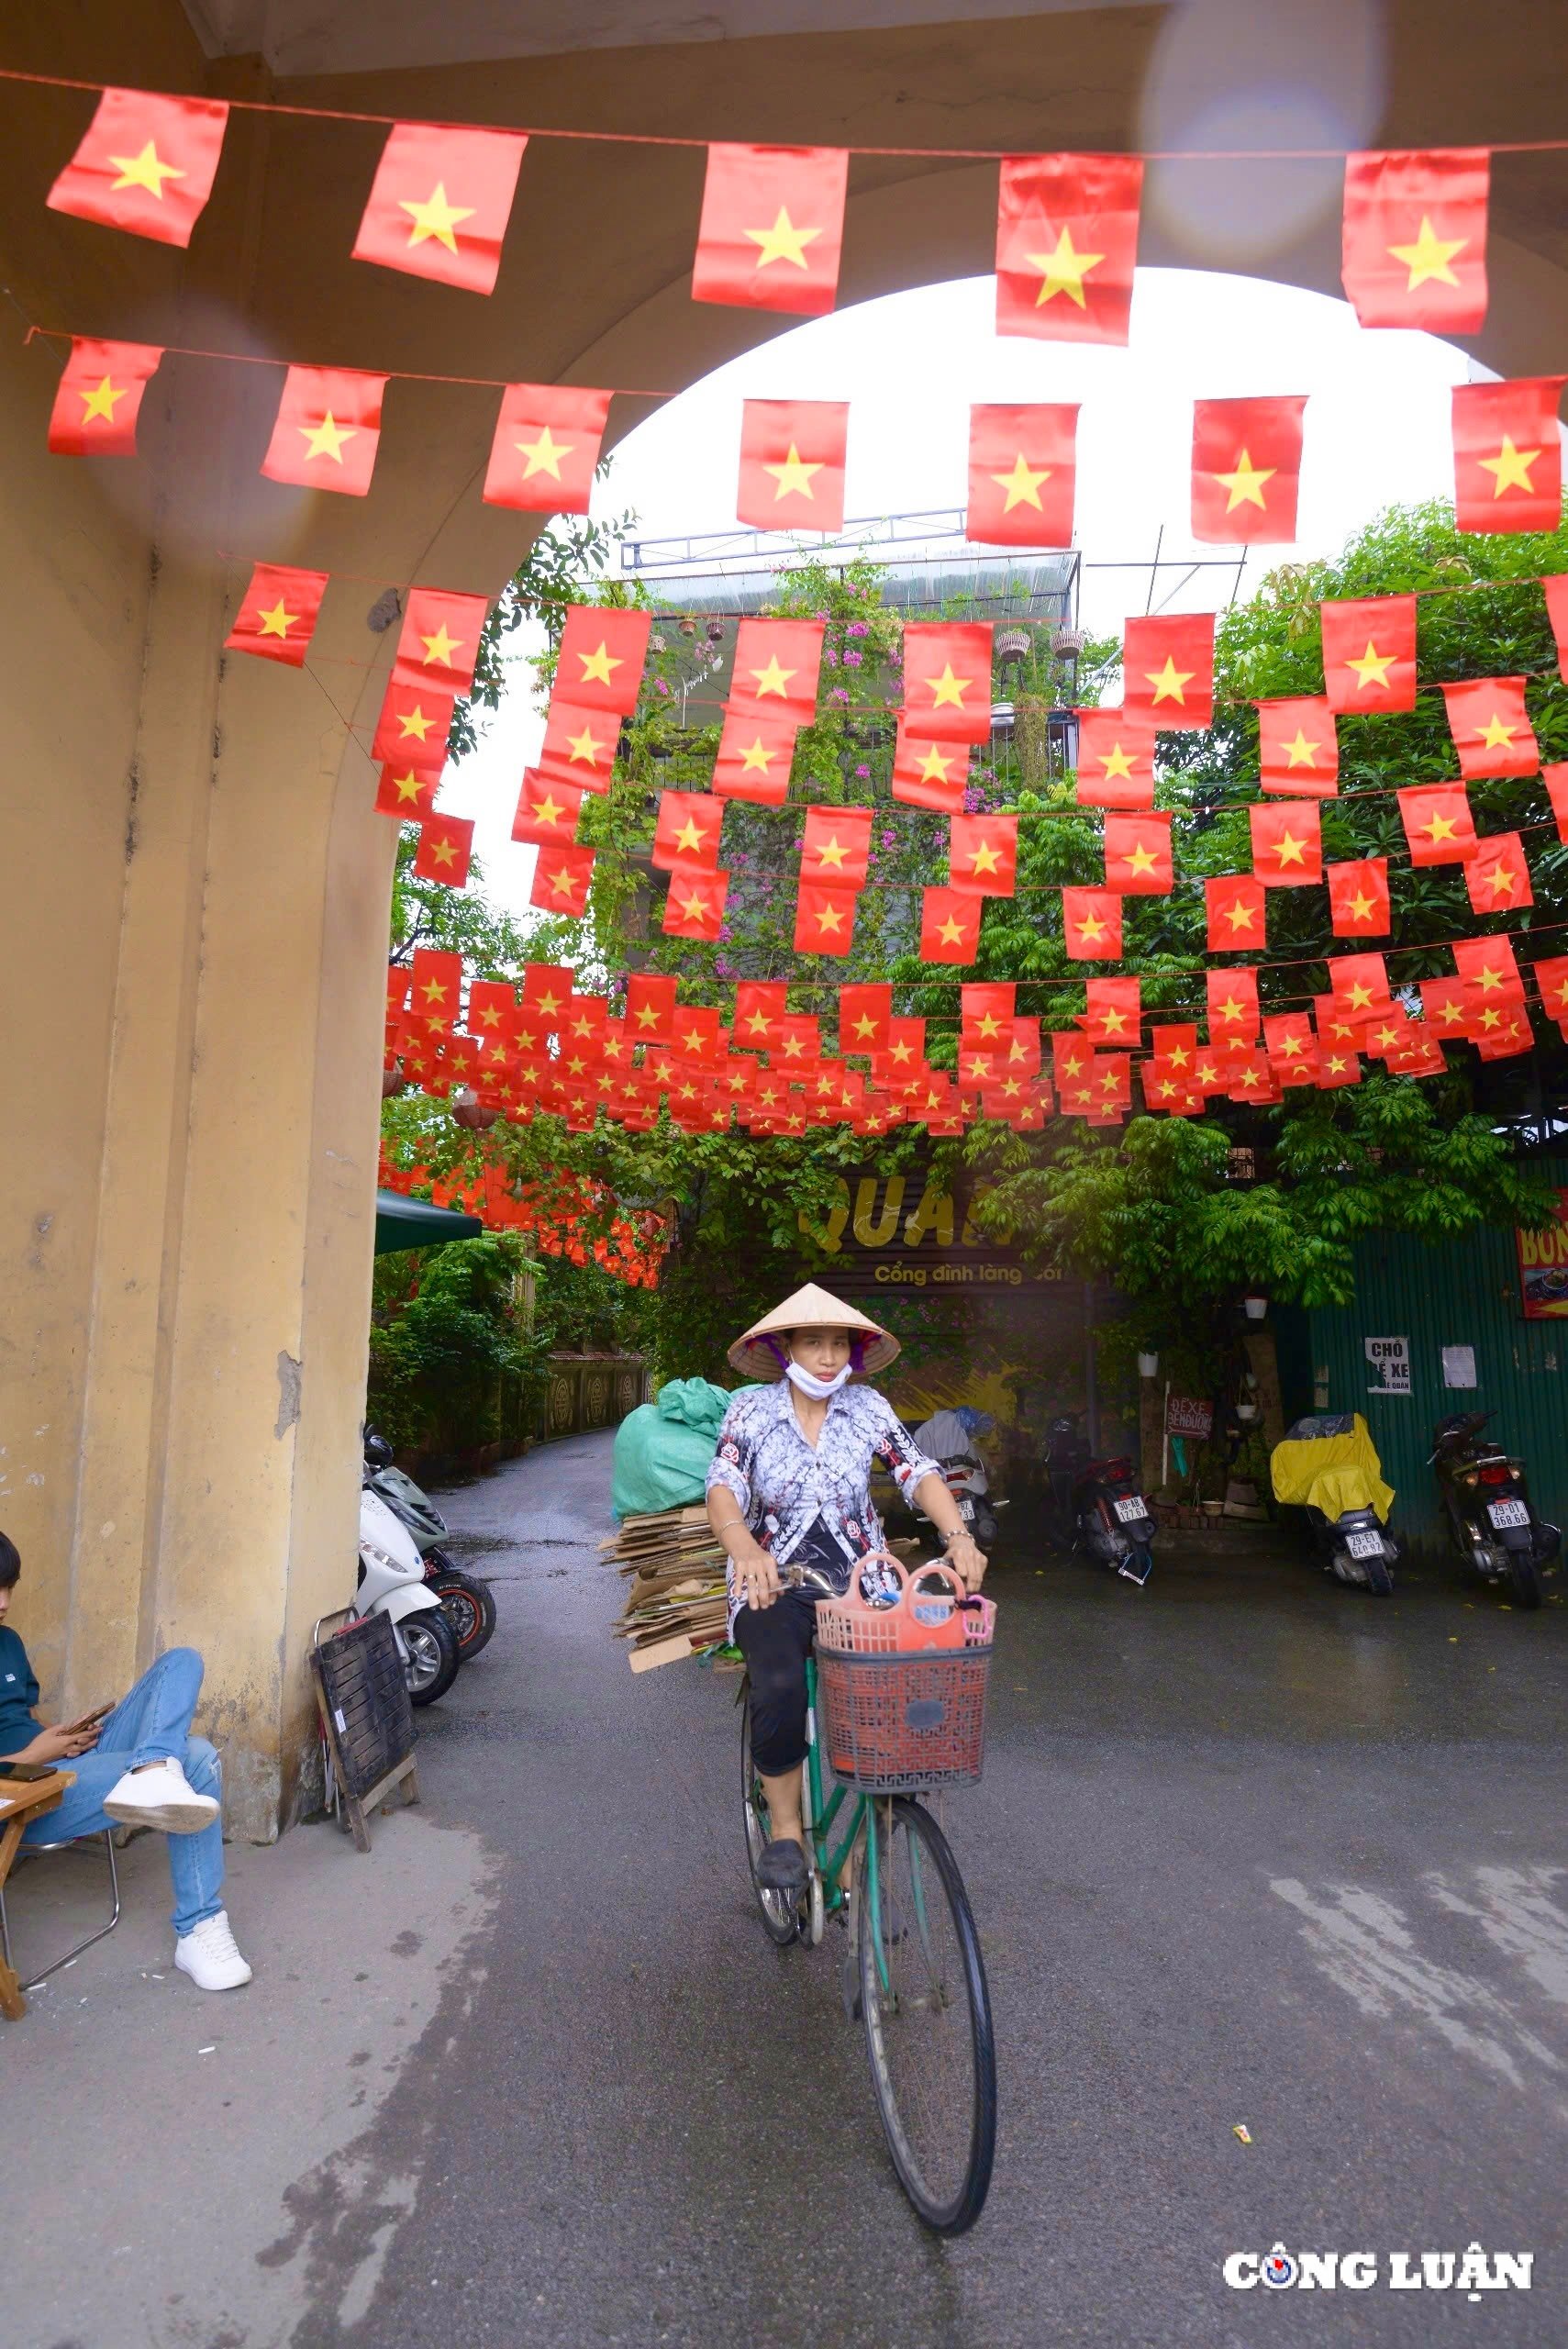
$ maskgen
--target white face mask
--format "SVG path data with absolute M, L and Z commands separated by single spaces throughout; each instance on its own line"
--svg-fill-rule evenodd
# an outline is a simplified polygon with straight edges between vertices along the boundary
M 785 1364 L 785 1375 L 794 1386 L 812 1399 L 828 1400 L 842 1387 L 851 1375 L 851 1364 L 846 1363 L 830 1379 L 821 1380 L 793 1361 Z

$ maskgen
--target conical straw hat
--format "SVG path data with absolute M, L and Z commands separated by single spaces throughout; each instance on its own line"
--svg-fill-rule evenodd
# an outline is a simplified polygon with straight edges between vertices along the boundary
M 728 1349 L 728 1360 L 742 1375 L 762 1380 L 776 1378 L 780 1374 L 779 1359 L 762 1341 L 770 1335 L 780 1337 L 795 1330 L 812 1328 L 845 1329 L 866 1339 L 862 1367 L 868 1372 L 878 1371 L 891 1363 L 900 1352 L 900 1341 L 866 1316 L 815 1284 L 806 1284 L 751 1328 Z

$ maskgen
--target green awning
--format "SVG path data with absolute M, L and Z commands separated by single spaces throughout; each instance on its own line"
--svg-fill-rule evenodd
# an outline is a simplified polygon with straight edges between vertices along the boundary
M 382 1188 L 376 1194 L 375 1253 L 443 1245 L 450 1241 L 480 1236 L 484 1229 L 479 1219 Z

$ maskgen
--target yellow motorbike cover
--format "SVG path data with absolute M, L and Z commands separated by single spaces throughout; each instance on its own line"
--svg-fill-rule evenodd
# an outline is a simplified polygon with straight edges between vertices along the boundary
M 1348 1432 L 1280 1442 L 1271 1457 L 1273 1497 L 1282 1503 L 1316 1508 L 1332 1523 L 1347 1511 L 1372 1507 L 1381 1521 L 1386 1523 L 1396 1495 L 1383 1479 L 1379 1457 L 1363 1417 L 1357 1413 Z

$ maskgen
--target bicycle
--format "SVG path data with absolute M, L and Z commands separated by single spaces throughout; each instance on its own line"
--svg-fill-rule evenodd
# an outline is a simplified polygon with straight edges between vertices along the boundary
M 809 1880 L 801 1893 L 775 1890 L 758 1881 L 757 1864 L 770 1838 L 765 1799 L 751 1757 L 750 1682 L 740 1691 L 743 1800 L 750 1874 L 763 1922 L 775 1945 L 820 1944 L 828 1916 L 848 1909 L 845 2009 L 862 2021 L 879 2115 L 899 2180 L 920 2219 L 937 2232 L 953 2236 L 973 2227 L 984 2206 L 992 2176 L 996 2130 L 996 2075 L 989 1992 L 973 1912 L 951 1847 L 918 1792 L 882 1793 L 840 1783 L 825 1798 L 823 1758 L 817 1737 L 818 1689 L 817 1658 L 807 1658 L 807 1749 L 801 1792 Z M 781 1580 L 834 1597 L 831 1585 L 814 1568 L 784 1569 Z M 836 1844 L 832 1833 L 847 1803 L 849 1820 Z

